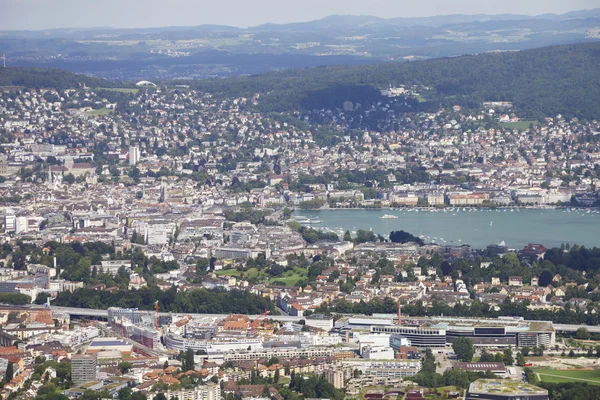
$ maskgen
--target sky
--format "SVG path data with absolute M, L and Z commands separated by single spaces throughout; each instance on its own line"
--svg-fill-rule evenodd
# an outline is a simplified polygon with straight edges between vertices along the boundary
M 417 17 L 452 14 L 500 14 L 505 13 L 535 15 L 547 13 L 562 13 L 574 10 L 589 9 L 600 7 L 600 0 L 423 0 L 419 1 L 399 0 L 196 0 L 0 0 L 0 30 L 37 30 L 70 27 L 101 27 L 134 28 L 172 26 L 190 26 L 204 24 L 217 24 L 247 27 L 267 23 L 285 23 L 314 20 L 335 14 L 354 15 L 373 15 L 387 18 L 396 17 Z

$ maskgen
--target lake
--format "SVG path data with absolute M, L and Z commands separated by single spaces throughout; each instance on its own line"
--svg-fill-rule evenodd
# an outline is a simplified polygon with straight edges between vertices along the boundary
M 412 209 L 388 210 L 304 210 L 295 212 L 293 216 L 316 217 L 321 223 L 306 225 L 317 229 L 330 230 L 342 235 L 345 230 L 355 231 L 359 229 L 369 230 L 387 236 L 393 230 L 404 230 L 422 238 L 426 242 L 435 242 L 441 244 L 468 244 L 475 248 L 483 248 L 490 244 L 497 244 L 503 241 L 510 248 L 519 249 L 530 243 L 542 244 L 548 247 L 559 247 L 562 243 L 579 244 L 588 247 L 600 246 L 600 211 L 592 209 L 485 209 L 456 208 L 440 210 Z M 397 215 L 398 219 L 380 219 L 384 215 Z

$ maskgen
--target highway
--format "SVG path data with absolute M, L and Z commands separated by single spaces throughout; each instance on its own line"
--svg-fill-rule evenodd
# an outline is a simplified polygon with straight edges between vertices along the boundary
M 81 317 L 100 318 L 107 319 L 108 315 L 108 311 L 99 309 L 89 309 L 68 307 L 50 306 L 50 309 L 55 312 L 61 312 L 69 314 L 70 316 Z M 203 317 L 224 318 L 230 314 L 204 314 L 182 313 L 175 313 L 159 312 L 159 316 L 166 316 L 175 314 L 184 315 L 190 315 L 193 317 L 201 318 Z M 269 315 L 267 318 L 283 322 L 297 322 L 306 318 L 302 317 L 275 315 Z M 262 315 L 248 315 L 251 320 L 259 317 Z

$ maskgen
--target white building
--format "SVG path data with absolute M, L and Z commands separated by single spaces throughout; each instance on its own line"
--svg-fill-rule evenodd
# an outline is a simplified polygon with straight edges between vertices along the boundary
M 134 166 L 135 165 L 140 161 L 140 151 L 138 147 L 136 146 L 131 146 L 129 149 L 129 164 Z

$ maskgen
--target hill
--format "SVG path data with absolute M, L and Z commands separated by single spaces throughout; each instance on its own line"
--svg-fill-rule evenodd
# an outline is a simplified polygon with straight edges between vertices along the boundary
M 256 74 L 290 68 L 431 59 L 497 51 L 513 51 L 568 44 L 584 43 L 600 39 L 600 8 L 560 14 L 547 14 L 536 16 L 504 14 L 498 15 L 448 15 L 413 18 L 383 18 L 374 16 L 334 15 L 317 20 L 284 24 L 267 24 L 244 28 L 213 25 L 154 27 L 132 29 L 99 27 L 86 29 L 51 29 L 36 31 L 12 31 L 0 30 L 0 53 L 6 53 L 7 66 L 57 68 L 101 78 L 122 80 L 201 79 Z
M 288 111 L 340 107 L 345 100 L 367 104 L 382 100 L 377 90 L 391 85 L 421 85 L 434 87 L 434 92 L 420 108 L 431 109 L 456 104 L 469 108 L 479 108 L 484 101 L 511 101 L 520 116 L 529 119 L 537 119 L 552 115 L 561 114 L 567 117 L 598 118 L 600 110 L 600 42 L 583 44 L 558 46 L 513 52 L 501 52 L 413 62 L 367 65 L 335 66 L 274 72 L 253 76 L 184 82 L 196 89 L 233 96 L 251 96 L 256 93 L 261 93 L 261 111 Z
M 21 86 L 29 88 L 52 88 L 57 89 L 76 88 L 80 84 L 84 84 L 89 87 L 123 87 L 121 83 L 114 81 L 110 81 L 76 74 L 62 70 L 56 69 L 22 67 L 13 67 L 9 68 L 4 68 L 0 69 L 0 86 Z

